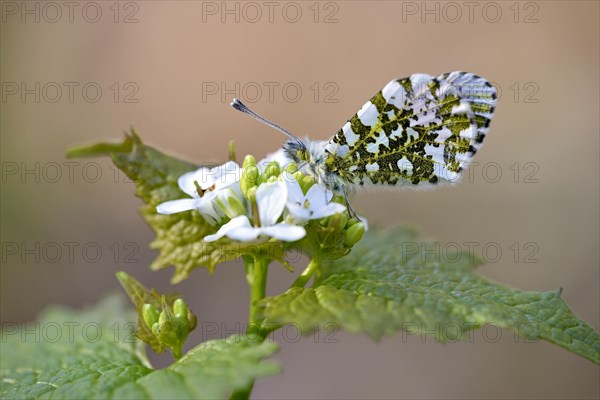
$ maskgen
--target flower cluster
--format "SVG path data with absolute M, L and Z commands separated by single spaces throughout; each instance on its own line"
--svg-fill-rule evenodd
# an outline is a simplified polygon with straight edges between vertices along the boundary
M 133 277 L 120 270 L 117 274 L 117 278 L 135 306 L 138 316 L 138 328 L 135 334 L 140 340 L 150 345 L 155 352 L 161 353 L 168 347 L 176 359 L 181 358 L 183 346 L 190 332 L 197 328 L 197 318 L 182 298 L 177 295 L 162 295 L 153 289 L 148 289 Z
M 216 227 L 216 232 L 203 238 L 205 242 L 214 242 L 225 237 L 232 241 L 243 242 L 263 242 L 273 238 L 283 242 L 295 242 L 307 237 L 307 226 L 311 221 L 318 220 L 326 223 L 328 218 L 340 214 L 345 214 L 347 223 L 347 211 L 342 199 L 334 196 L 332 192 L 303 172 L 293 163 L 287 163 L 283 168 L 278 161 L 264 160 L 257 163 L 253 156 L 247 156 L 241 168 L 237 163 L 230 161 L 214 168 L 202 168 L 182 175 L 178 180 L 178 185 L 190 198 L 168 201 L 157 206 L 157 213 L 170 214 L 192 210 L 197 210 L 207 222 Z M 350 247 L 360 239 L 365 229 L 364 223 L 359 221 L 352 231 L 352 238 L 345 241 Z
M 182 352 L 182 348 L 190 332 L 195 329 L 197 325 L 197 321 L 196 317 L 181 298 L 176 299 L 171 306 L 168 305 L 165 296 L 162 296 L 160 309 L 156 307 L 151 303 L 146 303 L 143 305 L 142 312 L 143 321 L 160 344 L 170 348 L 175 358 L 180 359 Z

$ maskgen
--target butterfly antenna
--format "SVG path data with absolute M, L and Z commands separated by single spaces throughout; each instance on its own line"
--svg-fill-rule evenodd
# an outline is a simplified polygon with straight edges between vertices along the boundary
M 256 113 L 250 109 L 238 99 L 234 98 L 230 105 L 237 110 L 242 112 L 248 115 L 262 123 L 270 127 L 275 129 L 284 134 L 289 138 L 297 142 L 300 142 L 300 139 L 287 130 L 280 126 L 267 119 Z

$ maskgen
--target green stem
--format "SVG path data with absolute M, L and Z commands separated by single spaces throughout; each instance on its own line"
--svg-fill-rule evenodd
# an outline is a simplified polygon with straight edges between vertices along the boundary
M 250 303 L 247 334 L 256 334 L 260 336 L 264 339 L 267 336 L 261 331 L 260 326 L 259 308 L 254 303 L 265 298 L 266 294 L 267 276 L 270 260 L 265 257 L 256 256 L 252 259 L 247 258 L 244 260 L 246 276 L 250 289 Z M 252 381 L 246 388 L 234 391 L 230 396 L 230 400 L 245 400 L 249 399 L 253 389 L 254 381 Z
M 260 334 L 260 324 L 259 307 L 255 304 L 259 301 L 265 298 L 266 294 L 267 276 L 270 261 L 268 258 L 260 257 L 255 257 L 250 276 L 250 305 L 248 322 L 249 324 L 248 333 Z
M 314 257 L 307 266 L 304 270 L 293 283 L 290 287 L 301 287 L 301 288 L 305 287 L 308 282 L 315 272 L 319 269 L 320 265 L 320 258 Z

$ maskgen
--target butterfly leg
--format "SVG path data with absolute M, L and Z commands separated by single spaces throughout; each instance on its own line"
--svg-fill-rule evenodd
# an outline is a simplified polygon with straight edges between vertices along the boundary
M 342 188 L 345 199 L 348 212 L 350 216 L 351 217 L 356 219 L 360 221 L 360 219 L 357 214 L 353 209 L 350 204 L 347 191 L 345 187 Z

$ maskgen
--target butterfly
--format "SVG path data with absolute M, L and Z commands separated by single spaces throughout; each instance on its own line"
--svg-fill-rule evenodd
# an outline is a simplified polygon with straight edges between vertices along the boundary
M 335 193 L 340 193 L 345 196 L 349 212 L 355 215 L 348 202 L 348 190 L 363 187 L 395 188 L 400 187 L 424 187 L 445 183 L 454 183 L 459 180 L 462 172 L 480 148 L 487 133 L 496 105 L 496 90 L 487 80 L 472 73 L 456 71 L 435 77 L 424 74 L 414 74 L 409 77 L 391 81 L 376 94 L 328 141 L 315 141 L 299 138 L 278 125 L 257 114 L 235 98 L 231 106 L 284 133 L 288 138 L 282 147 L 287 156 L 314 177 L 319 182 Z

